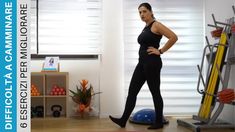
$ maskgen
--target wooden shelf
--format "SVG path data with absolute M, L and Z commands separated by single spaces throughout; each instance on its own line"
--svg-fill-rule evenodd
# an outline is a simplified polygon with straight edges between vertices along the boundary
M 45 96 L 31 96 L 31 98 L 43 98 Z
M 67 99 L 67 95 L 59 95 L 55 96 L 51 95 L 46 95 L 43 97 L 52 98 L 61 98 L 66 97 Z
M 67 111 L 68 105 L 68 90 L 69 86 L 68 85 L 68 72 L 32 72 L 31 75 L 31 86 L 34 85 L 37 89 L 40 94 L 39 96 L 31 96 L 31 109 L 34 109 L 39 106 L 39 108 L 43 108 L 43 116 L 37 116 L 37 111 L 34 110 L 33 112 L 34 117 L 32 118 L 47 118 L 45 117 L 55 118 L 53 115 L 52 105 L 57 105 L 61 106 L 61 112 L 59 108 L 54 108 L 55 110 L 59 110 L 60 112 L 60 117 L 58 118 L 67 118 L 68 116 L 68 109 Z M 66 95 L 51 95 L 52 89 L 56 87 L 55 86 L 64 90 L 65 94 Z

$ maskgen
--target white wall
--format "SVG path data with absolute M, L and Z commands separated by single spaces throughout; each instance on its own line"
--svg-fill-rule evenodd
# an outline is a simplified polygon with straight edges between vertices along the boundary
M 100 87 L 101 91 L 103 91 L 101 98 L 101 117 L 106 117 L 110 114 L 115 115 L 120 115 L 122 112 L 124 104 L 124 58 L 123 54 L 124 54 L 123 31 L 122 32 L 123 26 L 123 21 L 122 16 L 123 12 L 122 5 L 122 1 L 114 0 L 103 0 L 103 28 L 104 26 L 103 33 L 103 50 L 101 60 L 101 66 Z
M 213 13 L 215 16 L 215 18 L 217 21 L 226 22 L 225 20 L 234 16 L 232 8 L 232 5 L 235 5 L 235 1 L 233 0 L 228 0 L 224 1 L 220 0 L 206 0 L 205 3 L 205 31 L 206 36 L 208 36 L 210 43 L 213 44 L 219 41 L 217 39 L 217 41 L 212 38 L 210 32 L 216 28 L 208 27 L 207 24 L 214 24 L 211 14 Z M 225 106 L 220 116 L 218 117 L 229 122 L 235 124 L 235 107 L 230 105 L 225 105 Z M 235 65 L 233 65 L 231 69 L 229 85 L 229 88 L 235 88 L 235 83 L 234 79 L 235 75 Z

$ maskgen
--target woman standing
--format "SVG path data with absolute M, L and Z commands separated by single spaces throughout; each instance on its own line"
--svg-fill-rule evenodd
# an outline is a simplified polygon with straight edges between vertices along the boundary
M 116 118 L 109 116 L 112 121 L 121 127 L 125 127 L 126 123 L 132 112 L 135 106 L 136 102 L 137 95 L 146 80 L 152 96 L 156 115 L 154 124 L 153 124 L 147 129 L 156 129 L 163 128 L 163 121 L 162 123 L 163 115 L 163 102 L 162 97 L 160 91 L 160 73 L 162 66 L 162 61 L 160 55 L 166 52 L 178 39 L 175 33 L 161 23 L 155 20 L 152 10 L 151 4 L 147 3 L 143 3 L 138 6 L 139 13 L 141 20 L 145 22 L 146 25 L 138 37 L 138 43 L 140 44 L 139 53 L 139 61 L 134 71 L 130 84 L 127 98 L 124 112 L 121 118 Z M 160 41 L 163 35 L 169 40 L 163 46 L 162 48 L 159 48 Z

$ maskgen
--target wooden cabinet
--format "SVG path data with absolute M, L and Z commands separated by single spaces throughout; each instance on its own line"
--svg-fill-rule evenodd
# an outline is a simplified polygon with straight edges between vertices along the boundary
M 32 72 L 31 75 L 31 112 L 32 118 L 36 118 L 55 117 L 68 117 L 68 109 L 67 111 L 68 106 L 67 105 L 69 92 L 68 89 L 68 72 Z

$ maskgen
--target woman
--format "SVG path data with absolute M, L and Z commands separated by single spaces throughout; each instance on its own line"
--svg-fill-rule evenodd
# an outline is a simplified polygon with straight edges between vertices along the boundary
M 141 20 L 145 22 L 146 25 L 138 37 L 138 43 L 140 44 L 139 55 L 139 61 L 134 71 L 130 84 L 124 112 L 121 118 L 116 118 L 109 116 L 112 121 L 121 127 L 125 127 L 127 121 L 135 106 L 136 102 L 136 97 L 146 80 L 153 98 L 154 106 L 156 115 L 154 124 L 153 124 L 147 129 L 156 129 L 163 128 L 163 121 L 162 123 L 163 115 L 163 102 L 162 97 L 160 91 L 160 72 L 162 67 L 162 63 L 160 55 L 166 52 L 178 39 L 175 33 L 161 23 L 155 20 L 150 3 L 143 3 L 138 6 L 139 13 Z M 159 48 L 159 43 L 163 35 L 169 40 L 163 46 L 162 48 Z

